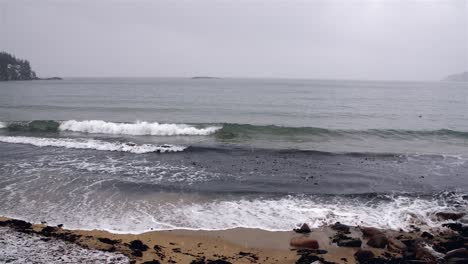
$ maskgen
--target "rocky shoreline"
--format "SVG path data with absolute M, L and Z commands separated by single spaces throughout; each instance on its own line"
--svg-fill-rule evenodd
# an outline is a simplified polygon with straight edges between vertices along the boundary
M 338 223 L 311 230 L 306 223 L 292 232 L 273 232 L 255 229 L 245 229 L 241 228 L 222 231 L 192 231 L 188 230 L 156 231 L 139 234 L 115 234 L 103 231 L 66 230 L 62 225 L 50 226 L 44 224 L 33 224 L 20 220 L 0 217 L 0 227 L 10 229 L 15 232 L 44 237 L 43 241 L 64 241 L 88 249 L 120 253 L 128 257 L 130 263 L 189 263 L 193 264 L 214 263 L 222 264 L 233 263 L 325 263 L 468 263 L 468 226 L 463 221 L 464 214 L 445 212 L 441 212 L 436 215 L 442 221 L 439 229 L 423 230 L 414 225 L 410 231 L 396 230 L 383 230 L 371 227 L 351 226 Z

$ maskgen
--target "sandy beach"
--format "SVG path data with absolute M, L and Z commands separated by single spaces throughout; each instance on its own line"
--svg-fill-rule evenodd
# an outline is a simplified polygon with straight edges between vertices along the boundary
M 30 224 L 24 221 L 1 217 L 0 226 L 6 227 L 16 232 L 43 236 L 49 241 L 59 240 L 75 244 L 86 249 L 120 253 L 128 257 L 130 263 L 287 263 L 336 263 L 467 263 L 468 257 L 467 226 L 460 223 L 446 223 L 437 231 L 429 232 L 420 230 L 416 227 L 408 232 L 349 226 L 338 223 L 311 230 L 306 226 L 291 232 L 274 232 L 257 229 L 238 228 L 220 231 L 195 231 L 189 230 L 155 231 L 138 234 L 118 234 L 97 230 L 88 231 L 82 230 L 68 230 L 60 227 L 52 227 L 45 224 Z M 447 215 L 452 218 L 457 219 L 459 215 Z

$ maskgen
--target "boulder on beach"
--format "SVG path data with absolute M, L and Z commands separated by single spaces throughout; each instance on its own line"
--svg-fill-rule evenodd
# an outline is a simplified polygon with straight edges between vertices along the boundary
M 305 237 L 295 237 L 291 239 L 290 244 L 291 246 L 296 247 L 302 248 L 317 249 L 319 248 L 319 244 L 317 240 L 312 239 Z
M 388 250 L 392 252 L 398 253 L 402 253 L 407 250 L 407 246 L 402 242 L 399 240 L 395 238 L 391 238 L 389 239 L 388 240 Z
M 300 228 L 295 229 L 293 230 L 297 233 L 310 233 L 311 231 L 311 230 L 307 223 L 303 223 Z
M 367 243 L 367 245 L 368 245 L 375 248 L 385 248 L 387 245 L 388 244 L 388 240 L 386 236 L 382 234 L 378 235 L 375 235 L 370 238 Z
M 364 263 L 365 263 L 376 256 L 374 254 L 372 251 L 368 250 L 359 249 L 354 255 L 355 259 L 359 261 L 357 262 Z
M 363 234 L 364 237 L 372 237 L 378 235 L 384 235 L 384 233 L 379 229 L 371 227 L 361 227 L 360 229 Z

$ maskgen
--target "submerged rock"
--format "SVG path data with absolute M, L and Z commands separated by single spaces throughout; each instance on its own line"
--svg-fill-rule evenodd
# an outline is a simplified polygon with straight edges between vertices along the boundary
M 453 220 L 455 221 L 465 216 L 467 214 L 463 213 L 447 212 L 438 212 L 437 214 L 436 212 L 436 217 L 440 220 Z
M 453 250 L 452 250 L 448 252 L 447 253 L 444 258 L 446 259 L 457 258 L 468 258 L 468 250 L 465 248 L 461 248 Z

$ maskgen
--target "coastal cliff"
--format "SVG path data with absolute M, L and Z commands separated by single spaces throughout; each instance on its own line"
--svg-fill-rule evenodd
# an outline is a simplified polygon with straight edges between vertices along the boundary
M 8 53 L 4 52 L 0 52 L 0 81 L 23 80 L 32 80 L 37 79 L 36 73 L 32 70 L 29 61 L 21 59 L 19 59 L 12 55 Z
M 13 55 L 6 52 L 0 52 L 0 81 L 6 81 L 29 80 L 62 80 L 60 77 L 42 78 L 37 77 L 36 73 L 32 69 L 29 61 L 27 60 L 17 58 Z

